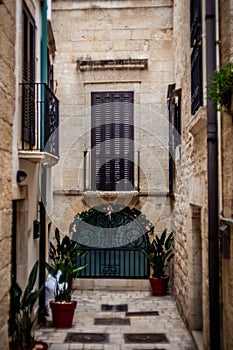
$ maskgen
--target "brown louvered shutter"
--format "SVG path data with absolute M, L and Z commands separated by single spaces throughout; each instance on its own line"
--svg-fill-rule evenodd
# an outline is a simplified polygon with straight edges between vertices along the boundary
M 133 92 L 93 92 L 91 96 L 92 112 L 92 126 L 91 137 L 92 159 L 92 189 L 110 191 L 121 190 L 133 190 L 134 182 L 134 146 L 133 142 L 134 138 L 133 111 Z
M 23 137 L 23 140 L 27 142 L 32 146 L 35 144 L 35 80 L 35 25 L 33 20 L 28 10 L 25 5 L 23 12 L 23 28 L 24 32 L 23 39 L 23 68 L 22 76 L 23 80 L 23 90 L 22 113 Z

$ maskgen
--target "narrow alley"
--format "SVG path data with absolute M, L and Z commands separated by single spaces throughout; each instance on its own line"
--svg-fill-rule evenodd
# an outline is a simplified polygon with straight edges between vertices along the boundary
M 46 341 L 49 345 L 49 350 L 77 350 L 81 349 L 102 350 L 137 350 L 142 349 L 147 350 L 151 349 L 170 350 L 196 350 L 196 346 L 191 335 L 185 326 L 179 315 L 173 298 L 169 295 L 162 297 L 153 297 L 149 291 L 76 291 L 74 297 L 77 302 L 77 306 L 74 318 L 73 327 L 69 329 L 54 329 L 49 318 L 47 328 L 40 328 L 36 330 L 36 338 Z

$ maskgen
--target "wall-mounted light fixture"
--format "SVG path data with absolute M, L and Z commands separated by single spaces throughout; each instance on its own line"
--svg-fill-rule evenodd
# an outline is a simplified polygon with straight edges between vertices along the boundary
M 33 223 L 33 239 L 37 239 L 39 238 L 40 224 L 37 220 L 34 220 Z
M 25 180 L 27 176 L 26 172 L 22 171 L 23 170 L 18 170 L 17 173 L 16 179 L 18 184 L 19 184 Z

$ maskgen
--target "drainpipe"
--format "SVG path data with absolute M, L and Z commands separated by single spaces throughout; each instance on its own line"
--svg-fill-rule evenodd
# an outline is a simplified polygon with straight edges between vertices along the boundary
M 221 150 L 222 142 L 222 132 L 221 127 L 222 129 L 221 116 L 221 112 L 219 111 L 217 112 L 218 132 L 218 169 L 219 189 L 219 213 L 222 214 L 223 212 L 223 206 L 222 177 L 222 148 Z M 220 37 L 219 24 L 220 26 L 219 17 L 219 0 L 215 0 L 216 18 L 216 67 L 219 68 L 220 66 Z
M 172 107 L 173 109 L 172 100 L 173 92 L 175 88 L 175 84 L 170 84 L 168 85 L 167 96 L 168 111 L 169 117 L 169 192 L 170 196 L 173 195 L 173 151 L 173 146 L 172 137 L 173 133 L 172 116 Z
M 45 253 L 46 243 L 46 205 L 47 197 L 46 199 L 47 187 L 47 164 L 41 164 L 41 199 L 39 204 L 40 212 L 40 240 L 39 244 L 40 250 L 40 258 L 39 283 L 39 287 L 44 286 L 46 277 L 45 274 L 45 268 L 43 263 L 46 259 Z M 39 298 L 39 320 L 40 324 L 45 324 L 46 320 L 45 313 L 45 289 L 44 289 Z
M 208 249 L 209 273 L 209 314 L 210 336 L 210 350 L 221 350 L 220 339 L 220 300 L 219 265 L 219 223 L 218 216 L 219 212 L 218 201 L 218 138 L 217 113 L 215 110 L 211 101 L 207 100 L 207 148 L 208 170 L 208 240 L 209 244 Z M 206 63 L 207 83 L 210 76 L 212 75 L 216 68 L 216 20 L 215 1 L 211 0 L 206 0 L 206 19 Z
M 39 285 L 40 286 L 44 285 L 46 276 L 45 275 L 45 269 L 42 262 L 45 261 L 46 241 L 46 197 L 47 169 L 47 164 L 41 164 L 41 170 L 40 174 L 41 178 L 41 190 L 40 211 L 40 242 L 39 246 L 40 252 Z M 47 83 L 47 0 L 44 0 L 42 4 L 42 27 L 41 50 L 41 82 L 43 83 Z M 39 317 L 39 323 L 45 324 L 46 319 L 45 316 L 45 291 L 40 295 L 39 302 L 39 310 L 40 308 Z M 41 113 L 41 151 L 44 151 L 44 105 L 42 102 Z M 41 87 L 41 91 L 42 101 L 44 98 L 44 93 L 45 91 L 44 86 L 42 83 Z

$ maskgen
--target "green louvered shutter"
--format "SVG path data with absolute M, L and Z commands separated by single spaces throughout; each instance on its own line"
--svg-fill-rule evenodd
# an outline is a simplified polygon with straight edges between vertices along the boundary
M 31 15 L 25 4 L 23 11 L 23 29 L 24 33 L 23 37 L 22 74 L 23 90 L 22 113 L 22 128 L 23 134 L 22 136 L 24 141 L 28 142 L 31 147 L 35 145 L 35 84 L 35 24 L 33 19 Z

